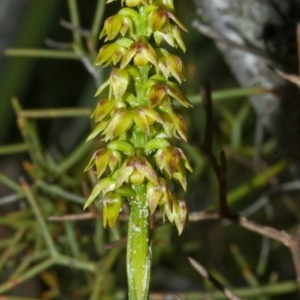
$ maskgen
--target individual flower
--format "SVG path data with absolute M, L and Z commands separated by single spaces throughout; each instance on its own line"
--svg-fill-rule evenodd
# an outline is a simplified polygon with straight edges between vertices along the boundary
M 186 98 L 178 86 L 174 83 L 170 81 L 161 82 L 159 81 L 151 80 L 151 85 L 147 92 L 147 97 L 150 107 L 154 107 L 158 105 L 164 100 L 168 99 L 169 100 L 174 99 L 181 103 L 183 106 L 187 107 L 191 106 L 191 105 L 190 101 Z
M 179 198 L 175 196 L 173 198 L 173 219 L 179 235 L 181 234 L 184 228 L 187 218 L 188 212 L 187 205 L 184 199 Z
M 101 85 L 98 89 L 95 95 L 96 96 L 97 96 L 102 93 L 105 88 L 109 86 L 109 99 L 112 99 L 113 95 L 116 100 L 119 100 L 125 93 L 131 81 L 131 77 L 129 71 L 126 69 L 120 69 L 116 68 L 114 69 L 113 69 L 110 75 L 110 78 Z
M 105 136 L 105 140 L 111 140 L 119 136 L 126 131 L 130 129 L 133 124 L 134 124 L 139 128 L 146 134 L 149 135 L 150 133 L 150 127 L 155 121 L 163 125 L 163 121 L 159 113 L 152 109 L 148 107 L 144 106 L 138 106 L 138 107 L 130 109 L 123 108 L 117 109 L 115 114 L 112 118 L 110 122 L 103 132 Z
M 185 80 L 185 70 L 182 61 L 179 56 L 171 54 L 167 51 L 163 49 L 156 49 L 156 53 L 157 52 L 159 56 L 158 61 L 158 67 L 162 73 L 166 78 L 173 76 L 180 83 Z
M 148 25 L 152 32 L 169 30 L 170 20 L 171 20 L 184 31 L 187 31 L 187 29 L 180 20 L 175 17 L 173 13 L 168 10 L 158 7 L 151 12 L 148 17 Z
M 163 206 L 167 204 L 168 206 L 172 208 L 172 196 L 171 192 L 169 188 L 169 184 L 164 178 L 160 177 L 158 182 L 154 182 L 150 181 L 147 184 L 147 195 L 146 195 L 150 211 L 152 215 L 156 209 L 158 205 Z M 170 214 L 170 222 L 173 222 L 173 218 Z
M 177 25 L 169 24 L 169 25 L 165 27 L 163 31 L 155 31 L 153 34 L 154 39 L 157 46 L 158 45 L 159 46 L 162 42 L 163 41 L 167 42 L 170 46 L 174 47 L 178 47 L 179 46 L 182 50 L 184 52 L 186 51 L 186 47 L 181 35 L 180 29 Z
M 96 108 L 92 114 L 91 117 L 94 117 L 96 123 L 100 122 L 104 119 L 114 110 L 115 110 L 119 103 L 114 99 L 109 99 L 105 98 L 105 99 L 100 100 L 97 105 Z
M 105 196 L 106 193 L 110 192 L 115 190 L 116 185 L 116 181 L 115 179 L 110 177 L 106 177 L 98 181 L 94 186 L 84 206 L 84 210 L 85 209 L 100 195 Z
M 180 198 L 173 194 L 171 192 L 169 188 L 169 184 L 164 178 L 160 177 L 158 184 L 152 182 L 148 182 L 147 187 L 147 199 L 151 214 L 153 214 L 156 209 L 158 205 L 160 206 L 163 214 L 163 218 L 167 217 L 172 224 L 174 222 L 180 236 L 182 232 L 187 218 L 187 206 L 185 200 Z
M 148 161 L 145 157 L 138 155 L 140 156 L 135 156 L 129 157 L 125 160 L 118 174 L 116 181 L 116 187 L 120 187 L 123 183 L 129 181 L 133 184 L 142 184 L 145 178 L 149 181 L 155 184 L 158 184 L 158 178 L 156 172 Z
M 103 65 L 103 67 L 105 67 L 111 64 L 116 65 L 122 58 L 126 51 L 126 48 L 121 46 L 117 43 L 110 43 L 112 44 L 107 44 L 101 47 L 95 62 L 95 65 Z
M 90 161 L 85 169 L 85 171 L 87 171 L 93 167 L 95 164 L 96 168 L 96 174 L 98 179 L 102 176 L 106 169 L 107 169 L 108 166 L 111 172 L 113 172 L 116 168 L 117 166 L 121 167 L 120 166 L 122 159 L 121 155 L 118 151 L 110 149 L 111 148 L 102 148 L 94 153 Z
M 187 132 L 185 119 L 179 114 L 175 113 L 169 108 L 163 107 L 163 112 L 161 112 L 161 117 L 163 118 L 164 126 L 164 130 L 166 134 L 166 137 L 170 138 L 174 136 L 174 137 L 184 139 L 182 140 L 187 141 Z
M 118 100 L 123 96 L 127 89 L 130 83 L 131 79 L 131 77 L 127 69 L 115 69 L 111 72 L 110 79 L 110 85 L 113 92 L 113 94 L 116 100 Z
M 170 178 L 174 178 L 178 180 L 181 184 L 183 187 L 185 191 L 186 187 L 185 172 L 183 166 L 192 172 L 192 169 L 184 153 L 181 149 L 176 147 L 168 146 L 157 150 L 156 155 L 155 153 L 156 164 L 160 170 L 161 171 L 165 171 Z M 177 173 L 181 173 L 183 177 L 178 177 Z
M 134 58 L 134 64 L 138 66 L 143 65 L 145 65 L 150 62 L 151 63 L 156 67 L 158 62 L 156 53 L 152 46 L 148 43 L 143 41 L 139 41 L 130 45 L 123 57 L 120 64 L 120 68 L 122 69 L 128 65 L 130 61 Z
M 100 39 L 106 35 L 107 35 L 105 41 L 114 39 L 115 38 L 120 34 L 124 37 L 128 31 L 130 36 L 131 34 L 132 36 L 134 28 L 132 20 L 128 17 L 120 14 L 116 14 L 116 15 L 110 17 L 106 19 L 105 23 L 104 21 L 104 26 L 100 34 Z
M 120 212 L 122 207 L 123 198 L 119 193 L 111 192 L 105 195 L 102 199 L 103 207 L 103 225 L 105 228 L 108 222 L 109 227 L 113 227 Z

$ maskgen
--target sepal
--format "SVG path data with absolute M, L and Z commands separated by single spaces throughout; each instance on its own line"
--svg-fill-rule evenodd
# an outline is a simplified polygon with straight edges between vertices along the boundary
M 108 124 L 108 121 L 104 121 L 100 123 L 93 129 L 93 130 L 89 136 L 87 137 L 86 141 L 88 141 L 94 138 L 106 128 Z
M 176 227 L 177 227 L 178 232 L 179 236 L 182 232 L 186 223 L 188 214 L 188 211 L 186 202 L 182 199 L 175 196 L 173 198 L 173 219 Z
M 130 84 L 131 78 L 130 74 L 129 74 L 128 70 L 124 69 L 115 69 L 111 72 L 110 77 L 110 86 L 113 92 L 115 99 L 118 100 L 123 96 L 127 89 L 129 84 Z

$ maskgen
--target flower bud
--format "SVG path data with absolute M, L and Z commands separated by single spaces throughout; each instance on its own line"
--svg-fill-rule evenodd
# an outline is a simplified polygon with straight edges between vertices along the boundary
M 131 183 L 135 185 L 139 185 L 143 183 L 145 178 L 145 176 L 138 171 L 136 170 L 134 170 L 132 174 L 131 174 L 129 179 Z
M 148 61 L 145 56 L 140 53 L 137 53 L 134 57 L 134 65 L 139 66 L 144 66 L 148 64 Z

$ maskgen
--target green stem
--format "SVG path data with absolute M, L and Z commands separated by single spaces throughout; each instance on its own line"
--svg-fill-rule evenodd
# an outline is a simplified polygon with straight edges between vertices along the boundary
M 128 230 L 127 253 L 127 271 L 129 290 L 129 300 L 144 300 L 148 299 L 149 284 L 150 278 L 150 268 L 151 260 L 150 262 L 149 239 L 149 211 L 146 196 L 146 186 L 143 184 L 133 186 L 137 194 L 136 198 L 130 200 L 131 210 Z
M 78 48 L 82 48 L 82 41 L 79 29 L 80 29 L 79 13 L 77 4 L 76 0 L 68 0 L 68 4 L 70 13 L 71 22 L 75 29 L 73 31 L 73 39 L 75 43 L 80 47 Z
M 5 55 L 10 56 L 29 57 L 36 58 L 57 59 L 66 59 L 79 60 L 81 57 L 76 52 L 68 50 L 62 51 L 64 50 L 55 50 L 28 48 L 17 48 L 15 49 L 6 49 L 4 53 Z
M 93 22 L 91 30 L 91 36 L 95 45 L 97 44 L 97 42 L 99 34 L 100 28 L 99 30 L 101 23 L 102 23 L 105 9 L 105 1 L 101 0 L 98 0 L 96 8 Z

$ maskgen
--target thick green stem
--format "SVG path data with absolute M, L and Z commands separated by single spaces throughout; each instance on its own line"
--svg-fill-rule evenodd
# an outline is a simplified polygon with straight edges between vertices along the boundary
M 146 186 L 143 184 L 133 186 L 136 192 L 136 197 L 130 201 L 131 211 L 128 230 L 127 253 L 127 271 L 129 291 L 129 300 L 148 300 L 148 295 L 150 276 L 150 266 L 151 262 L 150 260 L 149 237 L 149 210 L 146 198 Z

